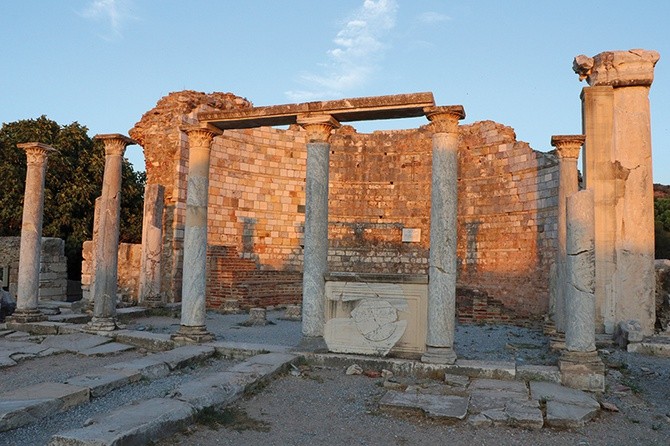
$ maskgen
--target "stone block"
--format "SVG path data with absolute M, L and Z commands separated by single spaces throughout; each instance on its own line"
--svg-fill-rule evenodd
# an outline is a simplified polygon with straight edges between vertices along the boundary
M 170 374 L 170 369 L 166 363 L 162 359 L 155 357 L 157 355 L 148 355 L 148 356 L 129 361 L 112 364 L 105 366 L 104 369 L 121 370 L 130 373 L 138 372 L 144 377 L 151 380 L 164 377 Z
M 73 333 L 75 334 L 57 335 L 49 335 L 42 341 L 41 345 L 49 347 L 76 353 L 111 342 L 111 338 L 84 333 Z
M 603 392 L 605 389 L 605 368 L 603 363 L 598 356 L 596 352 L 583 353 L 575 352 L 565 352 L 559 360 L 559 369 L 561 373 L 561 383 L 565 386 L 575 389 L 585 390 L 595 392 Z
M 468 376 L 472 378 L 485 378 L 507 380 L 514 380 L 516 375 L 516 367 L 514 362 L 498 361 L 466 360 L 458 359 L 455 364 L 449 365 L 445 365 L 445 371 L 452 374 Z
M 427 415 L 435 418 L 457 420 L 464 420 L 467 414 L 469 401 L 468 396 L 442 395 L 409 392 L 400 392 L 393 390 L 389 390 L 382 398 L 379 403 L 381 409 L 418 409 L 422 411 Z
M 247 385 L 253 383 L 253 378 L 246 374 L 227 371 L 211 374 L 197 380 L 192 380 L 185 383 L 176 389 L 173 397 L 181 401 L 189 403 L 197 410 L 201 410 L 208 407 L 224 406 L 230 404 L 243 395 Z
M 516 370 L 516 379 L 523 381 L 544 381 L 556 383 L 561 383 L 561 374 L 559 368 L 555 366 L 527 365 L 518 366 Z
M 87 387 L 90 391 L 90 395 L 92 398 L 103 396 L 111 391 L 137 381 L 143 376 L 138 371 L 116 370 L 102 369 L 67 379 L 64 383 L 80 387 Z
M 600 408 L 598 401 L 591 395 L 580 390 L 568 388 L 557 384 L 544 382 L 530 382 L 531 398 L 540 401 L 546 402 L 546 425 L 554 427 L 561 427 L 568 428 L 581 426 L 594 417 Z
M 109 342 L 109 343 L 101 345 L 87 349 L 78 351 L 79 354 L 86 356 L 104 356 L 116 354 L 126 351 L 134 349 L 135 347 L 130 345 L 114 342 Z
M 213 355 L 215 351 L 215 347 L 202 345 L 202 346 L 193 345 L 195 346 L 186 346 L 180 347 L 153 355 L 153 357 L 166 363 L 171 370 L 173 370 L 184 367 L 188 365 L 204 361 L 205 360 Z
M 615 328 L 614 337 L 615 342 L 622 348 L 626 348 L 629 343 L 638 343 L 643 341 L 644 335 L 641 324 L 635 320 L 627 320 L 625 321 L 620 321 Z
M 160 351 L 169 350 L 174 347 L 174 343 L 169 334 L 152 333 L 144 331 L 118 330 L 113 333 L 116 341 L 122 343 L 129 344 L 152 351 Z
M 49 443 L 50 446 L 94 445 L 134 445 L 147 444 L 166 437 L 184 428 L 193 422 L 194 408 L 189 404 L 175 399 L 155 398 L 120 407 L 109 413 L 102 414 L 92 419 L 91 424 L 79 429 L 75 429 L 52 436 Z

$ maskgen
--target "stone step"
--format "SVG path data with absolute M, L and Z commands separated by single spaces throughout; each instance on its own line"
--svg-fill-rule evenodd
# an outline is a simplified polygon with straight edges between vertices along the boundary
M 168 398 L 156 398 L 120 407 L 114 411 L 94 417 L 86 426 L 54 435 L 49 442 L 49 446 L 97 446 L 127 444 L 146 444 L 166 437 L 192 423 L 198 412 L 207 408 L 221 407 L 230 404 L 242 396 L 244 392 L 271 378 L 297 360 L 299 356 L 285 353 L 270 353 L 254 356 L 226 371 L 211 374 L 183 384 Z

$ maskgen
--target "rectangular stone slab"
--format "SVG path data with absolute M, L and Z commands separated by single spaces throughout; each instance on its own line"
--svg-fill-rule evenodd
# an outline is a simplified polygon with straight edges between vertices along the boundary
M 139 381 L 142 375 L 136 371 L 103 369 L 70 378 L 64 383 L 80 387 L 84 387 L 89 388 L 91 397 L 100 397 L 116 389 L 124 386 L 133 382 Z
M 426 413 L 428 416 L 445 419 L 452 419 L 461 420 L 465 419 L 468 410 L 469 398 L 460 396 L 450 395 L 442 395 L 402 392 L 391 390 L 386 393 L 379 402 L 381 408 L 402 409 L 419 409 Z

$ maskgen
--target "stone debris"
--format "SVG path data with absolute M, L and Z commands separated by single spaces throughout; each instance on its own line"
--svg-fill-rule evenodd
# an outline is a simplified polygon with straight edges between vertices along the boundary
M 582 426 L 594 417 L 600 408 L 598 401 L 590 394 L 582 391 L 561 386 L 557 384 L 544 382 L 530 382 L 531 397 L 546 404 L 546 422 L 548 426 L 570 428 Z
M 614 334 L 614 339 L 620 348 L 626 349 L 629 344 L 642 342 L 644 336 L 641 325 L 638 321 L 632 320 L 625 320 L 627 321 L 622 321 L 617 324 Z
M 345 372 L 348 375 L 359 375 L 363 373 L 363 369 L 358 365 L 357 364 L 353 364 L 347 368 Z
M 419 409 L 429 416 L 443 419 L 464 420 L 467 415 L 469 397 L 450 395 L 439 395 L 409 392 L 400 392 L 393 390 L 389 390 L 382 398 L 379 403 L 381 409 Z

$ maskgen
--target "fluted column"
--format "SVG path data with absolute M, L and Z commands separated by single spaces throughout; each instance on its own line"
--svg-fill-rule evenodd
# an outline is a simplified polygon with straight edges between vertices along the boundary
M 579 191 L 577 162 L 585 137 L 581 135 L 554 135 L 551 139 L 551 145 L 555 147 L 559 162 L 558 214 L 557 231 L 556 275 L 555 286 L 552 295 L 555 300 L 550 303 L 550 312 L 556 325 L 556 330 L 560 333 L 565 333 L 565 298 L 567 282 L 566 263 L 567 259 L 566 248 L 566 198 Z
M 189 148 L 189 161 L 187 187 L 185 228 L 184 235 L 184 249 L 181 316 L 181 326 L 177 333 L 172 336 L 176 341 L 194 343 L 210 341 L 215 337 L 207 331 L 205 319 L 206 313 L 206 274 L 207 228 L 209 175 L 211 143 L 214 137 L 223 132 L 210 125 L 202 125 L 198 124 L 181 128 L 188 134 Z
M 127 146 L 137 143 L 132 139 L 120 134 L 99 134 L 94 139 L 103 141 L 105 152 L 105 163 L 102 190 L 99 204 L 98 221 L 98 238 L 94 247 L 95 267 L 92 291 L 93 309 L 93 316 L 86 328 L 89 331 L 110 331 L 117 328 L 116 319 L 116 303 L 118 268 L 118 251 L 120 220 L 120 210 L 123 155 Z
M 307 131 L 307 157 L 305 194 L 306 198 L 305 211 L 303 278 L 302 332 L 304 336 L 314 337 L 323 335 L 325 320 L 325 280 L 324 276 L 327 271 L 328 245 L 328 200 L 330 136 L 332 130 L 340 125 L 334 118 L 327 116 L 299 116 L 298 123 Z
M 457 358 L 453 347 L 455 330 L 455 310 L 457 267 L 457 216 L 458 148 L 459 144 L 458 121 L 466 117 L 462 105 L 451 106 L 435 107 L 426 110 L 426 115 L 431 122 L 431 128 L 433 132 L 432 143 L 432 176 L 431 195 L 428 311 L 426 351 L 422 357 L 422 362 L 453 364 Z
M 16 145 L 26 151 L 27 159 L 26 181 L 24 199 L 23 217 L 21 231 L 19 268 L 18 277 L 17 302 L 16 310 L 11 318 L 11 322 L 23 323 L 41 321 L 47 318 L 38 310 L 39 282 L 43 213 L 45 179 L 48 156 L 57 151 L 50 146 L 36 142 L 31 142 Z

